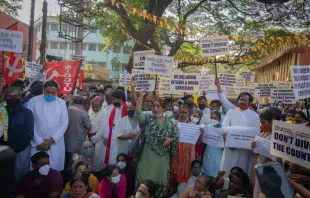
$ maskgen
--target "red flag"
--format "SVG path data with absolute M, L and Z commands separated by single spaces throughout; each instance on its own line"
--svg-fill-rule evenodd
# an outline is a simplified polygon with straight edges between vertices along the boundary
M 77 72 L 78 69 L 80 65 L 80 61 L 63 61 L 61 62 L 46 62 L 45 73 L 45 77 L 44 81 L 55 80 L 59 85 L 58 95 L 59 94 L 70 94 L 72 90 L 75 78 L 76 78 Z
M 83 86 L 84 75 L 84 71 L 82 70 L 81 69 L 77 80 L 76 88 L 77 87 L 78 88 L 82 88 Z

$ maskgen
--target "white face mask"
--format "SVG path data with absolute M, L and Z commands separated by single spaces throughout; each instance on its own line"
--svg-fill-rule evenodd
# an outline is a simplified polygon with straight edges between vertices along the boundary
M 215 126 L 219 124 L 219 121 L 212 119 L 211 118 L 211 123 L 214 127 Z
M 173 106 L 174 112 L 176 112 L 180 109 L 179 108 L 178 106 Z
M 117 165 L 120 169 L 124 169 L 126 167 L 126 163 L 124 162 L 118 162 Z
M 111 178 L 111 182 L 115 184 L 119 183 L 121 175 L 119 173 L 119 175 Z
M 44 176 L 47 176 L 49 172 L 50 166 L 49 165 L 45 165 L 43 166 L 39 169 L 39 173 Z
M 166 111 L 165 113 L 168 117 L 172 117 L 173 116 L 173 112 L 171 111 Z
M 153 117 L 158 118 L 162 116 L 164 114 L 162 113 L 160 114 L 152 114 Z
M 196 125 L 199 121 L 199 119 L 195 117 L 192 116 L 191 118 L 191 122 L 195 123 Z

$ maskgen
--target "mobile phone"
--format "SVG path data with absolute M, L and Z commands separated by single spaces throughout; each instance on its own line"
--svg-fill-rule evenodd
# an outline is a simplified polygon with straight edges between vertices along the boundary
M 285 173 L 281 164 L 277 163 L 269 163 L 267 164 L 256 165 L 255 167 L 256 177 L 258 178 L 259 184 L 262 191 L 266 196 L 268 198 L 293 198 L 293 193 L 289 184 Z

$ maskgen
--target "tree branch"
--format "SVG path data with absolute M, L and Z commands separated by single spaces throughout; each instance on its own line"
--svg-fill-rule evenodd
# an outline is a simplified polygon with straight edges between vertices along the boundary
M 227 0 L 231 6 L 239 12 L 243 14 L 244 15 L 255 16 L 259 15 L 259 12 L 255 13 L 247 13 L 239 9 L 231 0 Z
M 209 1 L 207 0 L 202 0 L 186 13 L 184 14 L 183 19 L 184 17 L 184 22 L 187 20 L 188 16 L 194 13 L 203 3 Z

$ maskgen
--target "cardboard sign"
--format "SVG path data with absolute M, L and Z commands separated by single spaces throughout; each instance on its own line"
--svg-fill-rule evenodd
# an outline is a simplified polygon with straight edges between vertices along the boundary
M 226 94 L 227 98 L 236 98 L 238 97 L 240 93 L 244 92 L 248 92 L 249 93 L 253 96 L 254 96 L 254 93 L 255 89 L 250 87 L 240 86 L 242 87 L 235 86 L 233 87 L 227 87 Z
M 270 97 L 270 96 L 271 89 L 273 89 L 277 88 L 277 83 L 272 83 L 268 84 L 253 84 L 255 91 L 254 97 L 256 98 L 265 97 Z
M 133 68 L 136 69 L 144 69 L 145 63 L 146 54 L 147 55 L 155 55 L 155 51 L 151 50 L 147 50 L 143 51 L 137 51 L 133 52 L 133 61 L 134 65 Z
M 208 90 L 207 91 L 207 100 L 219 100 L 217 87 L 215 86 L 210 86 Z M 226 96 L 226 86 L 221 86 L 223 92 Z
M 200 78 L 200 74 L 194 73 L 177 73 L 173 75 L 172 74 L 171 80 L 170 91 L 174 92 L 178 92 L 185 93 L 183 92 L 195 94 L 199 92 Z
M 299 165 L 310 169 L 310 140 L 309 127 L 302 126 L 293 124 L 290 124 L 280 121 L 273 120 L 272 128 L 271 147 L 271 154 Z
M 200 45 L 201 43 L 202 56 L 213 56 L 224 55 L 228 55 L 229 53 L 229 38 L 226 34 L 225 36 L 207 37 L 205 37 L 201 38 Z
M 239 75 L 240 76 L 246 80 L 247 82 L 251 82 L 251 83 L 255 82 L 255 74 L 257 73 L 253 72 L 243 71 L 244 72 L 240 72 Z
M 252 149 L 251 146 L 252 142 L 255 140 L 255 136 L 259 134 L 260 132 L 260 128 L 250 127 L 234 126 L 230 126 L 226 128 L 227 134 L 226 138 L 226 142 L 225 147 L 239 148 L 246 149 Z
M 237 82 L 236 75 L 234 74 L 228 74 L 222 73 L 218 73 L 217 76 L 220 80 L 222 85 L 227 86 L 235 86 Z
M 0 29 L 0 51 L 13 52 L 22 53 L 23 37 L 23 32 Z
M 303 99 L 310 98 L 310 66 L 291 66 L 292 78 L 294 86 L 294 90 L 296 99 Z
M 277 84 L 277 88 L 293 88 L 293 83 L 291 82 L 283 82 L 275 81 L 271 81 L 271 83 L 276 83 Z
M 130 84 L 131 79 L 132 75 L 130 74 L 125 74 L 127 75 L 123 74 L 120 74 L 119 81 L 119 86 L 125 86 L 125 75 L 126 77 L 126 86 L 129 86 Z
M 224 146 L 224 139 L 223 135 L 225 130 L 221 128 L 207 127 L 205 127 L 204 132 L 202 139 L 202 142 L 211 146 L 217 147 L 219 148 L 223 148 Z
M 173 68 L 174 63 L 174 59 L 173 57 L 165 56 L 151 55 L 147 54 L 145 60 L 145 66 L 144 70 L 146 74 L 154 74 L 164 76 L 171 76 Z
M 170 77 L 165 77 L 161 76 L 159 80 L 158 89 L 160 95 L 165 94 L 173 94 L 170 89 L 171 79 Z
M 190 144 L 195 145 L 198 139 L 201 134 L 200 130 L 200 126 L 199 125 L 183 123 L 179 121 L 177 125 L 180 133 L 179 142 L 187 143 Z
M 288 104 L 296 104 L 295 94 L 294 93 L 293 89 L 287 89 L 281 88 L 283 89 L 271 89 L 270 102 L 270 103 L 274 103 L 275 101 L 280 100 L 285 103 Z
M 132 74 L 135 78 L 136 82 L 136 89 L 134 90 L 139 91 L 143 90 L 150 91 L 154 91 L 155 87 L 155 78 L 152 77 L 148 74 L 144 74 L 146 73 L 142 70 L 134 69 L 132 70 Z
M 245 78 L 240 77 L 236 77 L 236 84 L 234 86 L 242 87 L 246 86 L 246 82 Z
M 37 74 L 42 69 L 42 65 L 37 63 L 25 61 L 25 72 L 27 77 L 30 78 L 34 78 Z
M 269 159 L 273 159 L 271 160 L 276 161 L 276 157 L 270 154 L 271 145 L 271 141 L 268 139 L 258 136 L 255 137 L 256 146 L 253 150 L 254 152 L 269 158 Z
M 209 87 L 214 85 L 214 76 L 210 75 L 203 75 L 202 77 L 201 75 L 199 88 L 200 94 L 201 96 L 204 90 L 206 93 L 207 91 L 209 88 Z

